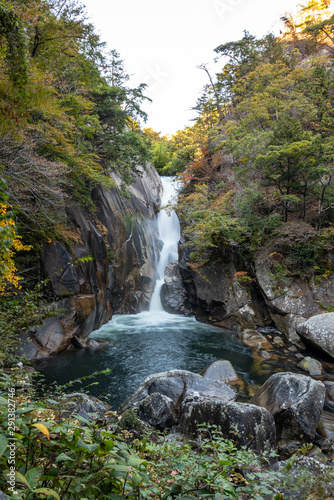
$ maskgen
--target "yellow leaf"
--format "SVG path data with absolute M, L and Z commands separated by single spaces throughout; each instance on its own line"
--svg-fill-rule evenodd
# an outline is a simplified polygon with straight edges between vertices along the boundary
M 50 436 L 49 431 L 45 425 L 41 423 L 37 423 L 35 424 L 31 424 L 35 427 L 46 436 L 48 440 L 50 440 Z

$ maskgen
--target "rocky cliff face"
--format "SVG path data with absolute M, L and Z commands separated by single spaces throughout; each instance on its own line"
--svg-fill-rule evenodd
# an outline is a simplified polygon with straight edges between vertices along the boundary
M 299 342 L 299 337 L 296 332 L 297 326 L 311 316 L 325 312 L 333 305 L 334 287 L 334 276 L 330 275 L 325 277 L 305 279 L 290 277 L 281 278 L 274 275 L 271 265 L 269 256 L 264 251 L 258 253 L 248 269 L 249 273 L 245 273 L 245 264 L 237 250 L 226 248 L 220 257 L 206 265 L 198 268 L 191 263 L 189 247 L 183 241 L 180 245 L 180 255 L 179 266 L 192 309 L 198 319 L 211 322 L 221 327 L 237 331 L 247 328 L 255 328 L 261 326 L 273 324 L 293 342 Z
M 186 289 L 191 303 L 192 309 L 199 320 L 211 322 L 220 327 L 237 331 L 244 328 L 253 328 L 270 323 L 270 316 L 268 308 L 255 282 L 241 283 L 235 278 L 240 268 L 237 255 L 230 251 L 226 251 L 225 255 L 208 264 L 198 268 L 192 265 L 190 257 L 190 250 L 183 242 L 180 246 L 180 258 L 179 265 Z
M 36 359 L 64 350 L 71 344 L 73 337 L 85 338 L 93 331 L 109 320 L 114 312 L 133 313 L 147 309 L 155 283 L 154 259 L 156 242 L 155 227 L 155 214 L 160 204 L 161 186 L 160 178 L 153 167 L 149 166 L 128 190 L 128 196 L 121 193 L 121 180 L 114 176 L 115 188 L 108 190 L 100 187 L 95 189 L 92 196 L 96 210 L 90 213 L 77 206 L 70 206 L 65 209 L 71 231 L 71 240 L 68 245 L 55 241 L 43 246 L 43 261 L 46 273 L 50 280 L 56 301 L 55 306 L 57 314 L 48 319 L 41 327 L 30 332 L 30 341 L 24 345 L 24 352 L 29 359 Z

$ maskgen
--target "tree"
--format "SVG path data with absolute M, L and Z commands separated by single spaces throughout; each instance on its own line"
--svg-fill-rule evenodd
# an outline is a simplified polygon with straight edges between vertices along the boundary
M 305 221 L 308 200 L 315 196 L 314 186 L 319 183 L 327 171 L 322 143 L 319 136 L 313 136 L 309 133 L 303 131 L 301 124 L 298 120 L 288 115 L 283 115 L 277 123 L 274 129 L 273 138 L 266 154 L 260 155 L 256 158 L 257 165 L 263 168 L 263 173 L 266 185 L 275 186 L 279 193 L 282 207 L 283 222 L 287 222 L 290 207 L 296 205 L 301 205 L 301 218 Z
M 4 51 L 4 58 L 6 63 L 8 74 L 14 86 L 21 88 L 24 88 L 27 82 L 28 76 L 26 54 L 26 39 L 23 26 L 19 18 L 10 6 L 1 1 L 0 4 L 0 56 L 3 51 L 2 46 L 3 39 L 5 40 L 7 47 Z
M 31 247 L 22 244 L 21 240 L 16 231 L 14 215 L 10 205 L 8 205 L 8 195 L 6 194 L 7 186 L 4 179 L 0 179 L 0 295 L 4 294 L 9 287 L 11 290 L 20 288 L 19 282 L 21 278 L 17 275 L 14 260 L 14 254 L 19 251 L 30 250 Z

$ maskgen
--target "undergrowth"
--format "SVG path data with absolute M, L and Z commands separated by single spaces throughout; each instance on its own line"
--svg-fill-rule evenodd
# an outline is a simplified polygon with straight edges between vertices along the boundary
M 305 498 L 297 496 L 301 485 L 295 477 L 291 480 L 280 472 L 271 472 L 267 466 L 275 454 L 259 456 L 245 448 L 239 448 L 230 440 L 225 439 L 218 428 L 201 425 L 196 442 L 150 432 L 134 440 L 131 432 L 119 426 L 120 418 L 115 412 L 107 412 L 104 418 L 91 414 L 89 420 L 73 412 L 73 402 L 61 391 L 38 398 L 29 377 L 24 370 L 14 368 L 0 375 L 0 490 L 15 499 L 33 500 L 42 498 L 67 499 L 122 499 L 191 500 L 203 498 L 222 499 L 266 499 Z M 319 479 L 314 479 L 306 473 L 302 478 L 303 487 L 308 499 L 331 498 Z M 331 471 L 328 481 L 334 479 Z M 289 495 L 285 497 L 283 491 L 288 491 Z

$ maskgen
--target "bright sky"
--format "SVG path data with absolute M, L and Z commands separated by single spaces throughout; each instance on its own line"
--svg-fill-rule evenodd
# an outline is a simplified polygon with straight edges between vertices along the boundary
M 89 16 L 102 40 L 106 42 L 110 50 L 116 49 L 124 60 L 126 71 L 132 75 L 130 84 L 135 86 L 142 82 L 150 85 L 145 94 L 153 100 L 152 104 L 147 103 L 144 108 L 149 117 L 145 127 L 151 127 L 162 135 L 171 134 L 193 123 L 189 120 L 196 115 L 191 110 L 208 79 L 204 72 L 196 67 L 207 62 L 213 73 L 221 70 L 221 63 L 214 63 L 214 49 L 219 45 L 242 38 L 244 29 L 254 35 L 260 37 L 272 31 L 278 34 L 280 26 L 279 19 L 286 12 L 296 11 L 297 0 L 111 0 L 81 0 L 86 6 Z

